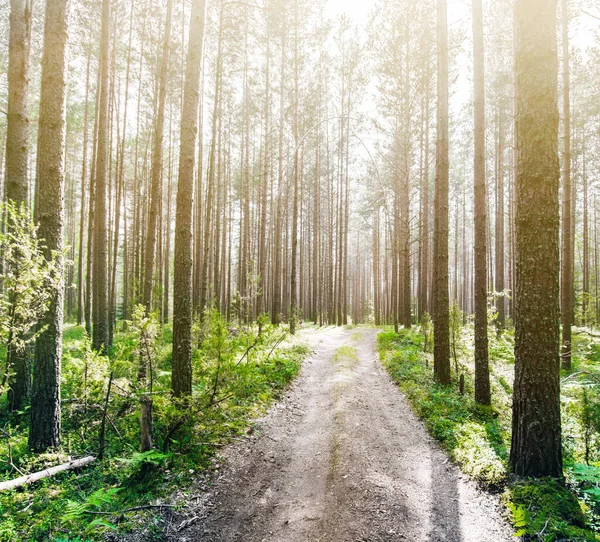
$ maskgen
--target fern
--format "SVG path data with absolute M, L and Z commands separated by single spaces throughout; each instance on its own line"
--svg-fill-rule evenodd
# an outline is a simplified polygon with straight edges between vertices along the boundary
M 116 495 L 120 490 L 119 488 L 109 488 L 107 489 L 101 488 L 91 494 L 82 502 L 67 500 L 66 511 L 62 518 L 63 521 L 75 520 L 79 519 L 91 511 L 99 511 L 101 510 L 113 502 Z
M 150 450 L 146 452 L 134 452 L 130 458 L 117 458 L 118 461 L 125 464 L 135 470 L 136 468 L 140 467 L 144 464 L 151 464 L 155 466 L 160 466 L 171 457 L 171 454 L 162 453 L 157 450 Z
M 510 501 L 508 504 L 512 517 L 512 522 L 517 531 L 515 534 L 515 537 L 522 537 L 529 534 L 531 519 L 529 511 L 524 507 L 520 505 L 516 505 Z

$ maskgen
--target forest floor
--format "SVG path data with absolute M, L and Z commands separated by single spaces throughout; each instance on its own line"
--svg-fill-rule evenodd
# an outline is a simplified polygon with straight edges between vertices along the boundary
M 247 436 L 225 450 L 223 467 L 174 499 L 185 499 L 187 506 L 179 510 L 164 510 L 164 539 L 176 541 L 268 541 L 272 542 L 317 541 L 457 541 L 498 542 L 512 540 L 512 531 L 503 515 L 497 498 L 480 490 L 451 462 L 412 411 L 407 401 L 381 365 L 377 352 L 377 329 L 326 328 L 301 332 L 313 352 L 304 362 L 301 374 L 282 400 L 250 429 Z M 126 540 L 144 540 L 144 533 L 139 533 Z

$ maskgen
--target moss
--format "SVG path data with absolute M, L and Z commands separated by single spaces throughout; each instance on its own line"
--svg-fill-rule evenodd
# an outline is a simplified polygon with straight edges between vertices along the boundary
M 554 479 L 540 479 L 514 482 L 503 494 L 503 501 L 511 510 L 513 514 L 513 520 L 522 521 L 517 526 L 526 539 L 544 540 L 550 542 L 562 540 L 574 541 L 593 541 L 600 540 L 595 534 L 585 528 L 585 518 L 579 503 L 575 496 L 563 485 Z

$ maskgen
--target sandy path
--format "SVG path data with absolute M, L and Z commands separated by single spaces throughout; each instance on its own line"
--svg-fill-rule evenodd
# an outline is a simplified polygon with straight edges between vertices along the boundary
M 191 506 L 194 520 L 188 527 L 168 536 L 169 541 L 260 542 L 449 541 L 498 542 L 512 540 L 510 530 L 500 514 L 496 499 L 479 491 L 461 475 L 427 433 L 378 361 L 376 351 L 376 330 L 330 328 L 304 333 L 315 353 L 306 360 L 301 376 L 282 401 L 258 422 L 255 434 L 226 451 L 227 464 L 209 490 Z M 341 351 L 357 354 L 339 360 L 334 357 L 341 346 L 352 347 Z

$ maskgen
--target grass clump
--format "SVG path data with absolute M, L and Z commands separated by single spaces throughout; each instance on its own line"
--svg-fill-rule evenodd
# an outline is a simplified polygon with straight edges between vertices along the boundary
M 358 362 L 358 357 L 356 348 L 350 346 L 344 345 L 336 350 L 331 360 L 336 364 L 345 367 L 351 367 L 355 366 Z

